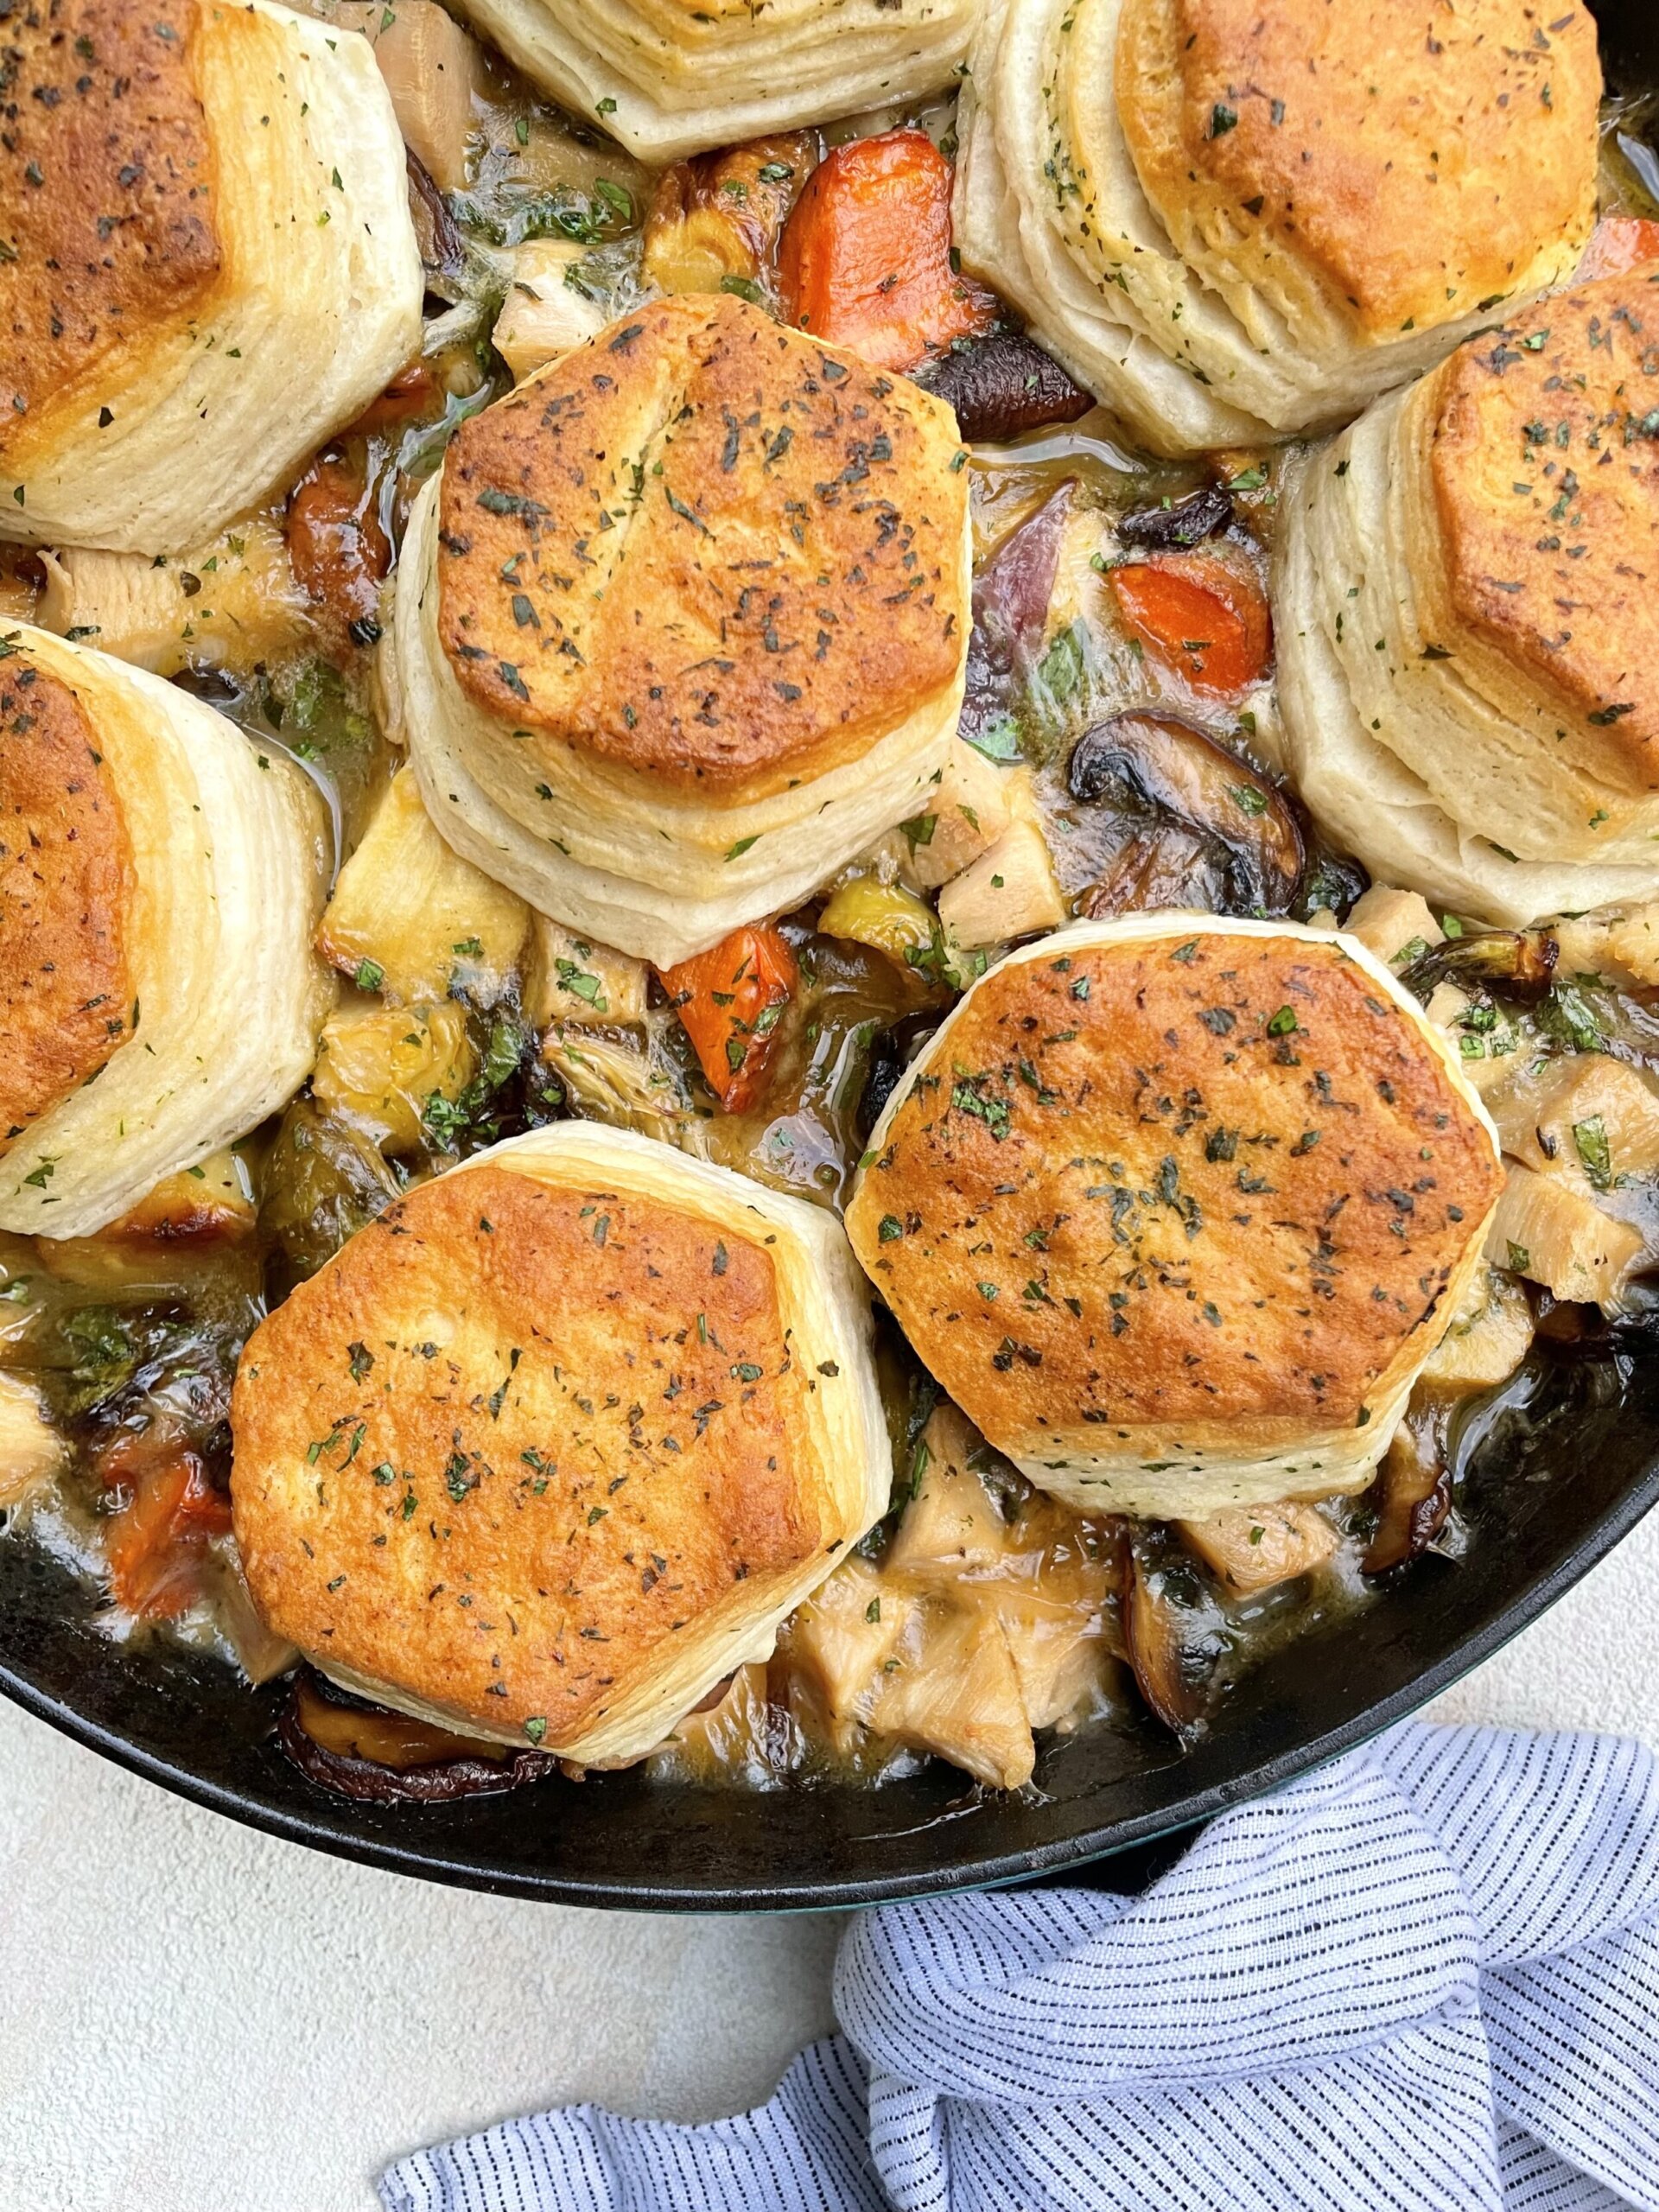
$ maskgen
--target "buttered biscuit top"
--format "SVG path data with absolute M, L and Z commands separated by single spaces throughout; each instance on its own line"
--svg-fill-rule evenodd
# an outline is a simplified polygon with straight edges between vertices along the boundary
M 558 918 L 660 963 L 705 948 L 740 922 L 788 906 L 908 813 L 943 761 L 961 701 L 970 610 L 966 458 L 950 409 L 912 384 L 777 323 L 740 298 L 705 296 L 658 302 L 622 319 L 461 429 L 412 525 L 397 620 L 414 754 L 434 819 L 460 850 Z
M 733 1666 L 767 1651 L 777 1624 L 884 1508 L 891 1468 L 868 1353 L 868 1313 L 843 1236 L 828 1216 L 643 1140 L 572 1124 L 517 1141 L 420 1189 L 363 1231 L 263 1325 L 244 1355 L 234 1401 L 236 1526 L 251 1587 L 267 1617 L 334 1677 L 394 1704 L 591 1760 L 639 1756 Z
M 463 691 L 514 729 L 532 760 L 565 744 L 651 776 L 741 798 L 842 765 L 923 702 L 950 690 L 963 655 L 960 447 L 949 412 L 912 385 L 832 354 L 734 300 L 694 301 L 646 308 L 462 429 L 444 471 L 438 571 L 443 644 Z
M 0 537 L 158 553 L 186 550 L 264 495 L 419 353 L 423 278 L 408 207 L 404 149 L 390 100 L 365 40 L 264 0 L 161 0 L 137 10 L 118 0 L 60 0 L 7 13 L 0 67 L 7 117 L 0 158 Z
M 1381 874 L 1470 912 L 1511 922 L 1656 894 L 1659 874 L 1659 718 L 1650 676 L 1659 649 L 1659 465 L 1653 372 L 1659 362 L 1659 261 L 1537 300 L 1483 333 L 1407 392 L 1386 398 L 1297 469 L 1275 558 L 1282 698 L 1293 766 L 1310 804 Z
M 1565 278 L 1595 221 L 1599 73 L 1593 19 L 1581 8 L 1548 16 L 1528 0 L 1469 0 L 1430 10 L 1292 0 L 1267 10 L 1249 0 L 998 0 L 988 10 L 963 106 L 954 225 L 964 264 L 1014 300 L 1046 344 L 1160 452 L 1216 447 L 1349 419 L 1369 399 L 1427 367 L 1492 309 Z
M 1492 1136 L 1435 1033 L 1362 951 L 1294 927 L 1169 917 L 1079 926 L 1009 958 L 977 985 L 921 1057 L 880 1127 L 848 1221 L 857 1252 L 927 1366 L 984 1432 L 1033 1478 L 1077 1502 L 1192 1513 L 1240 1502 L 1358 1487 L 1454 1306 L 1502 1183 Z

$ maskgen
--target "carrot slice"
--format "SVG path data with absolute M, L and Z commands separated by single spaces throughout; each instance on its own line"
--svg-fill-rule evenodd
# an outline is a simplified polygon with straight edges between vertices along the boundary
M 787 940 L 775 929 L 744 926 L 712 949 L 658 972 L 721 1106 L 729 1112 L 743 1112 L 757 1103 L 780 1031 L 781 1017 L 798 985 L 798 967 Z
M 1599 221 L 1572 281 L 1580 283 L 1623 273 L 1647 263 L 1659 260 L 1659 220 L 1608 215 Z
M 130 1500 L 111 1519 L 106 1541 L 106 1560 L 112 1593 L 123 1609 L 140 1618 L 168 1618 L 185 1610 L 198 1591 L 194 1553 L 213 1535 L 228 1533 L 232 1523 L 229 1503 L 211 1485 L 199 1456 L 185 1448 L 136 1472 Z M 104 1467 L 105 1480 L 129 1478 L 113 1458 Z
M 779 255 L 779 287 L 788 320 L 829 342 L 848 346 L 881 370 L 908 371 L 954 341 L 990 329 L 1001 313 L 995 294 L 953 270 L 950 264 L 950 166 L 921 130 L 904 129 L 853 142 L 833 150 L 812 174 L 785 228 Z
M 1265 675 L 1272 646 L 1268 605 L 1258 583 L 1224 561 L 1202 555 L 1156 556 L 1110 570 L 1110 582 L 1122 618 L 1159 664 L 1183 678 L 1194 691 L 1219 699 L 1237 699 Z

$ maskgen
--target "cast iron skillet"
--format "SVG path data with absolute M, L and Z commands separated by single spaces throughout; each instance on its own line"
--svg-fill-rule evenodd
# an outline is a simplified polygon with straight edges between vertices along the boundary
M 630 1773 L 425 1808 L 363 1805 L 321 1791 L 287 1762 L 273 1737 L 282 1686 L 251 1692 L 220 1662 L 156 1644 L 126 1651 L 99 1633 L 89 1588 L 28 1542 L 0 1543 L 0 1690 L 97 1751 L 200 1803 L 290 1840 L 395 1871 L 478 1889 L 585 1904 L 704 1910 L 848 1905 L 1051 1873 L 1168 1833 L 1279 1783 L 1405 1716 L 1496 1649 L 1570 1587 L 1659 1500 L 1659 1349 L 1648 1353 L 1623 1391 L 1606 1359 L 1579 1362 L 1558 1379 L 1565 1408 L 1543 1430 L 1500 1421 L 1475 1457 L 1460 1501 L 1471 1540 L 1462 1560 L 1424 1557 L 1358 1616 L 1296 1638 L 1243 1677 L 1223 1703 L 1205 1738 L 1186 1754 L 1149 1718 L 1050 1744 L 1039 1760 L 1034 1788 L 1013 1798 L 979 1791 L 944 1763 L 880 1791 L 801 1787 L 769 1793 L 656 1786 Z M 1659 81 L 1659 18 L 1649 0 L 1599 0 L 1609 79 L 1625 89 Z

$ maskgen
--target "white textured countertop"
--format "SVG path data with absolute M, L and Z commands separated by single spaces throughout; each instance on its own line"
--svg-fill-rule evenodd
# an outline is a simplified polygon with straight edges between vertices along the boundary
M 762 2099 L 799 2044 L 830 2029 L 829 1969 L 838 1925 L 831 1916 L 679 1920 L 551 1908 L 437 1889 L 335 1861 L 238 1827 L 124 1775 L 9 1707 L 0 1706 L 0 2212 L 373 2212 L 372 2173 L 397 2152 L 524 2110 L 584 2097 L 671 2119 L 706 2119 Z M 1445 1718 L 1614 1730 L 1659 1739 L 1659 1513 L 1549 1615 L 1434 1708 Z

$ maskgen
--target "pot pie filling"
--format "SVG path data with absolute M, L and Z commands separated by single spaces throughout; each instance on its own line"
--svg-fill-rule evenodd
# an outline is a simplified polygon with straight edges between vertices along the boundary
M 1441 49 L 1298 6 L 1264 25 L 1230 0 L 1000 0 L 925 10 L 885 113 L 855 113 L 897 50 L 883 15 L 486 0 L 130 11 L 72 0 L 0 56 L 21 124 L 0 198 L 0 300 L 16 358 L 0 471 L 0 1512 L 104 1588 L 108 1632 L 210 1647 L 254 1682 L 288 1681 L 279 1740 L 319 1787 L 410 1806 L 642 1762 L 662 1783 L 880 1783 L 938 1757 L 988 1789 L 1030 1784 L 1057 1738 L 1143 1713 L 1185 1744 L 1220 1726 L 1243 1670 L 1467 1541 L 1459 1497 L 1500 1420 L 1548 1433 L 1651 1332 L 1659 1229 L 1659 866 L 1644 853 L 1659 418 L 1659 216 L 1645 110 L 1599 96 L 1590 19 L 1478 0 Z M 321 89 L 250 147 L 231 121 L 285 54 Z M 299 232 L 263 261 L 258 209 Z

